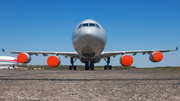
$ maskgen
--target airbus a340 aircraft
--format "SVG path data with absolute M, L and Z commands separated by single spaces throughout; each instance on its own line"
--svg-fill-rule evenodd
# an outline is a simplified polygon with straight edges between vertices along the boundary
M 60 58 L 57 56 L 61 55 L 66 57 L 70 57 L 70 61 L 72 65 L 70 66 L 69 67 L 70 71 L 72 69 L 76 70 L 76 66 L 74 66 L 74 62 L 78 59 L 83 63 L 85 63 L 85 70 L 90 70 L 88 69 L 94 70 L 94 63 L 96 63 L 100 62 L 101 59 L 104 59 L 107 63 L 108 64 L 104 66 L 104 69 L 108 69 L 107 68 L 111 69 L 112 67 L 110 64 L 110 57 L 118 55 L 123 55 L 120 57 L 120 61 L 121 65 L 125 66 L 129 66 L 132 65 L 133 61 L 133 59 L 131 55 L 128 54 L 131 53 L 134 55 L 135 55 L 138 53 L 147 54 L 145 53 L 149 54 L 149 59 L 153 62 L 159 62 L 163 59 L 163 55 L 162 52 L 165 52 L 174 51 L 178 50 L 178 46 L 175 50 L 149 50 L 129 51 L 125 51 L 107 52 L 103 52 L 104 49 L 106 45 L 107 40 L 106 33 L 102 26 L 97 22 L 93 20 L 87 19 L 78 24 L 76 28 L 75 28 L 72 36 L 72 40 L 73 46 L 76 51 L 77 52 L 47 52 L 41 51 L 43 52 L 37 51 L 19 51 L 15 52 L 11 51 L 9 52 L 5 52 L 7 53 L 20 54 L 17 56 L 18 62 L 23 63 L 29 63 L 31 60 L 31 55 L 35 55 L 38 56 L 38 54 L 43 54 L 43 56 L 48 56 L 46 55 L 51 54 L 51 56 L 49 56 L 47 60 L 47 64 L 52 67 L 55 67 L 59 65 L 60 63 Z

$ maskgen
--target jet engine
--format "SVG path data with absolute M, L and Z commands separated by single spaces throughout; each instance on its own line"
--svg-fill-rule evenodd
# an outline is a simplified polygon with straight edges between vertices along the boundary
M 31 56 L 29 54 L 25 53 L 20 53 L 17 57 L 18 62 L 21 63 L 29 63 L 31 60 Z
M 128 66 L 132 65 L 133 61 L 133 59 L 131 55 L 126 54 L 120 57 L 120 62 L 122 66 Z
M 47 60 L 47 64 L 51 67 L 54 67 L 59 66 L 60 62 L 61 62 L 59 57 L 55 55 L 51 55 L 53 56 L 49 56 Z
M 150 61 L 155 62 L 160 62 L 163 58 L 163 54 L 161 52 L 157 51 L 152 53 L 149 55 L 149 57 Z

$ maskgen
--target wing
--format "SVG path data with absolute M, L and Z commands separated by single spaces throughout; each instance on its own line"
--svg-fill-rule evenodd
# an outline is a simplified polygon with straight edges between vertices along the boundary
M 1 50 L 6 53 L 18 54 L 22 53 L 26 53 L 30 55 L 34 55 L 33 54 L 37 56 L 39 55 L 37 54 L 42 54 L 43 56 L 47 56 L 48 54 L 61 55 L 66 57 L 70 57 L 79 58 L 79 54 L 76 52 L 51 52 L 41 51 L 43 52 L 39 51 L 6 51 L 3 49 Z
M 147 53 L 149 54 L 154 52 L 155 51 L 163 52 L 176 51 L 178 50 L 178 46 L 175 50 L 144 50 L 130 51 L 118 51 L 106 52 L 102 52 L 101 54 L 101 58 L 104 58 L 113 56 L 126 54 L 133 53 L 133 55 L 136 55 L 138 53 L 142 53 L 143 55 Z

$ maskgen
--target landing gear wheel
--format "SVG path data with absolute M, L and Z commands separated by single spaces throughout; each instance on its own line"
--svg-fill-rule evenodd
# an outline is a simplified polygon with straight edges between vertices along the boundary
M 85 70 L 89 70 L 89 68 L 88 63 L 85 63 Z
M 74 70 L 76 70 L 76 66 L 74 66 Z
M 90 63 L 90 66 L 91 70 L 94 70 L 94 63 Z
M 109 70 L 113 69 L 112 68 L 111 64 L 109 67 Z
M 105 64 L 104 69 L 105 70 L 107 70 L 107 66 Z
M 69 66 L 69 70 L 72 70 L 72 66 Z

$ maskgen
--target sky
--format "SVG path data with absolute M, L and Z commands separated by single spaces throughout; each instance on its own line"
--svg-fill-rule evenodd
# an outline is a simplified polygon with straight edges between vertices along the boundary
M 6 52 L 7 51 L 46 51 L 69 52 L 75 52 L 71 40 L 73 31 L 76 26 L 82 21 L 86 19 L 92 19 L 98 22 L 102 25 L 106 32 L 107 36 L 107 43 L 104 51 L 118 51 L 141 50 L 169 49 L 174 49 L 178 46 L 180 46 L 180 0 L 0 0 L 0 48 L 4 48 Z M 173 52 L 163 53 L 163 61 L 156 63 L 150 62 L 148 54 L 143 55 L 140 53 L 133 57 L 134 61 L 132 66 L 143 67 L 171 66 L 180 66 L 180 51 L 171 51 Z M 39 56 L 32 56 L 32 59 L 29 65 L 47 65 L 47 57 L 45 57 L 40 54 Z M 122 55 L 117 55 L 115 58 L 111 57 L 111 66 L 120 66 L 119 60 Z M 70 58 L 66 58 L 60 55 L 62 65 L 70 65 Z M 0 52 L 0 56 L 10 56 L 17 57 L 17 54 L 4 53 Z M 94 65 L 104 65 L 107 63 L 102 59 L 100 63 Z M 75 63 L 75 65 L 84 65 L 78 59 Z

